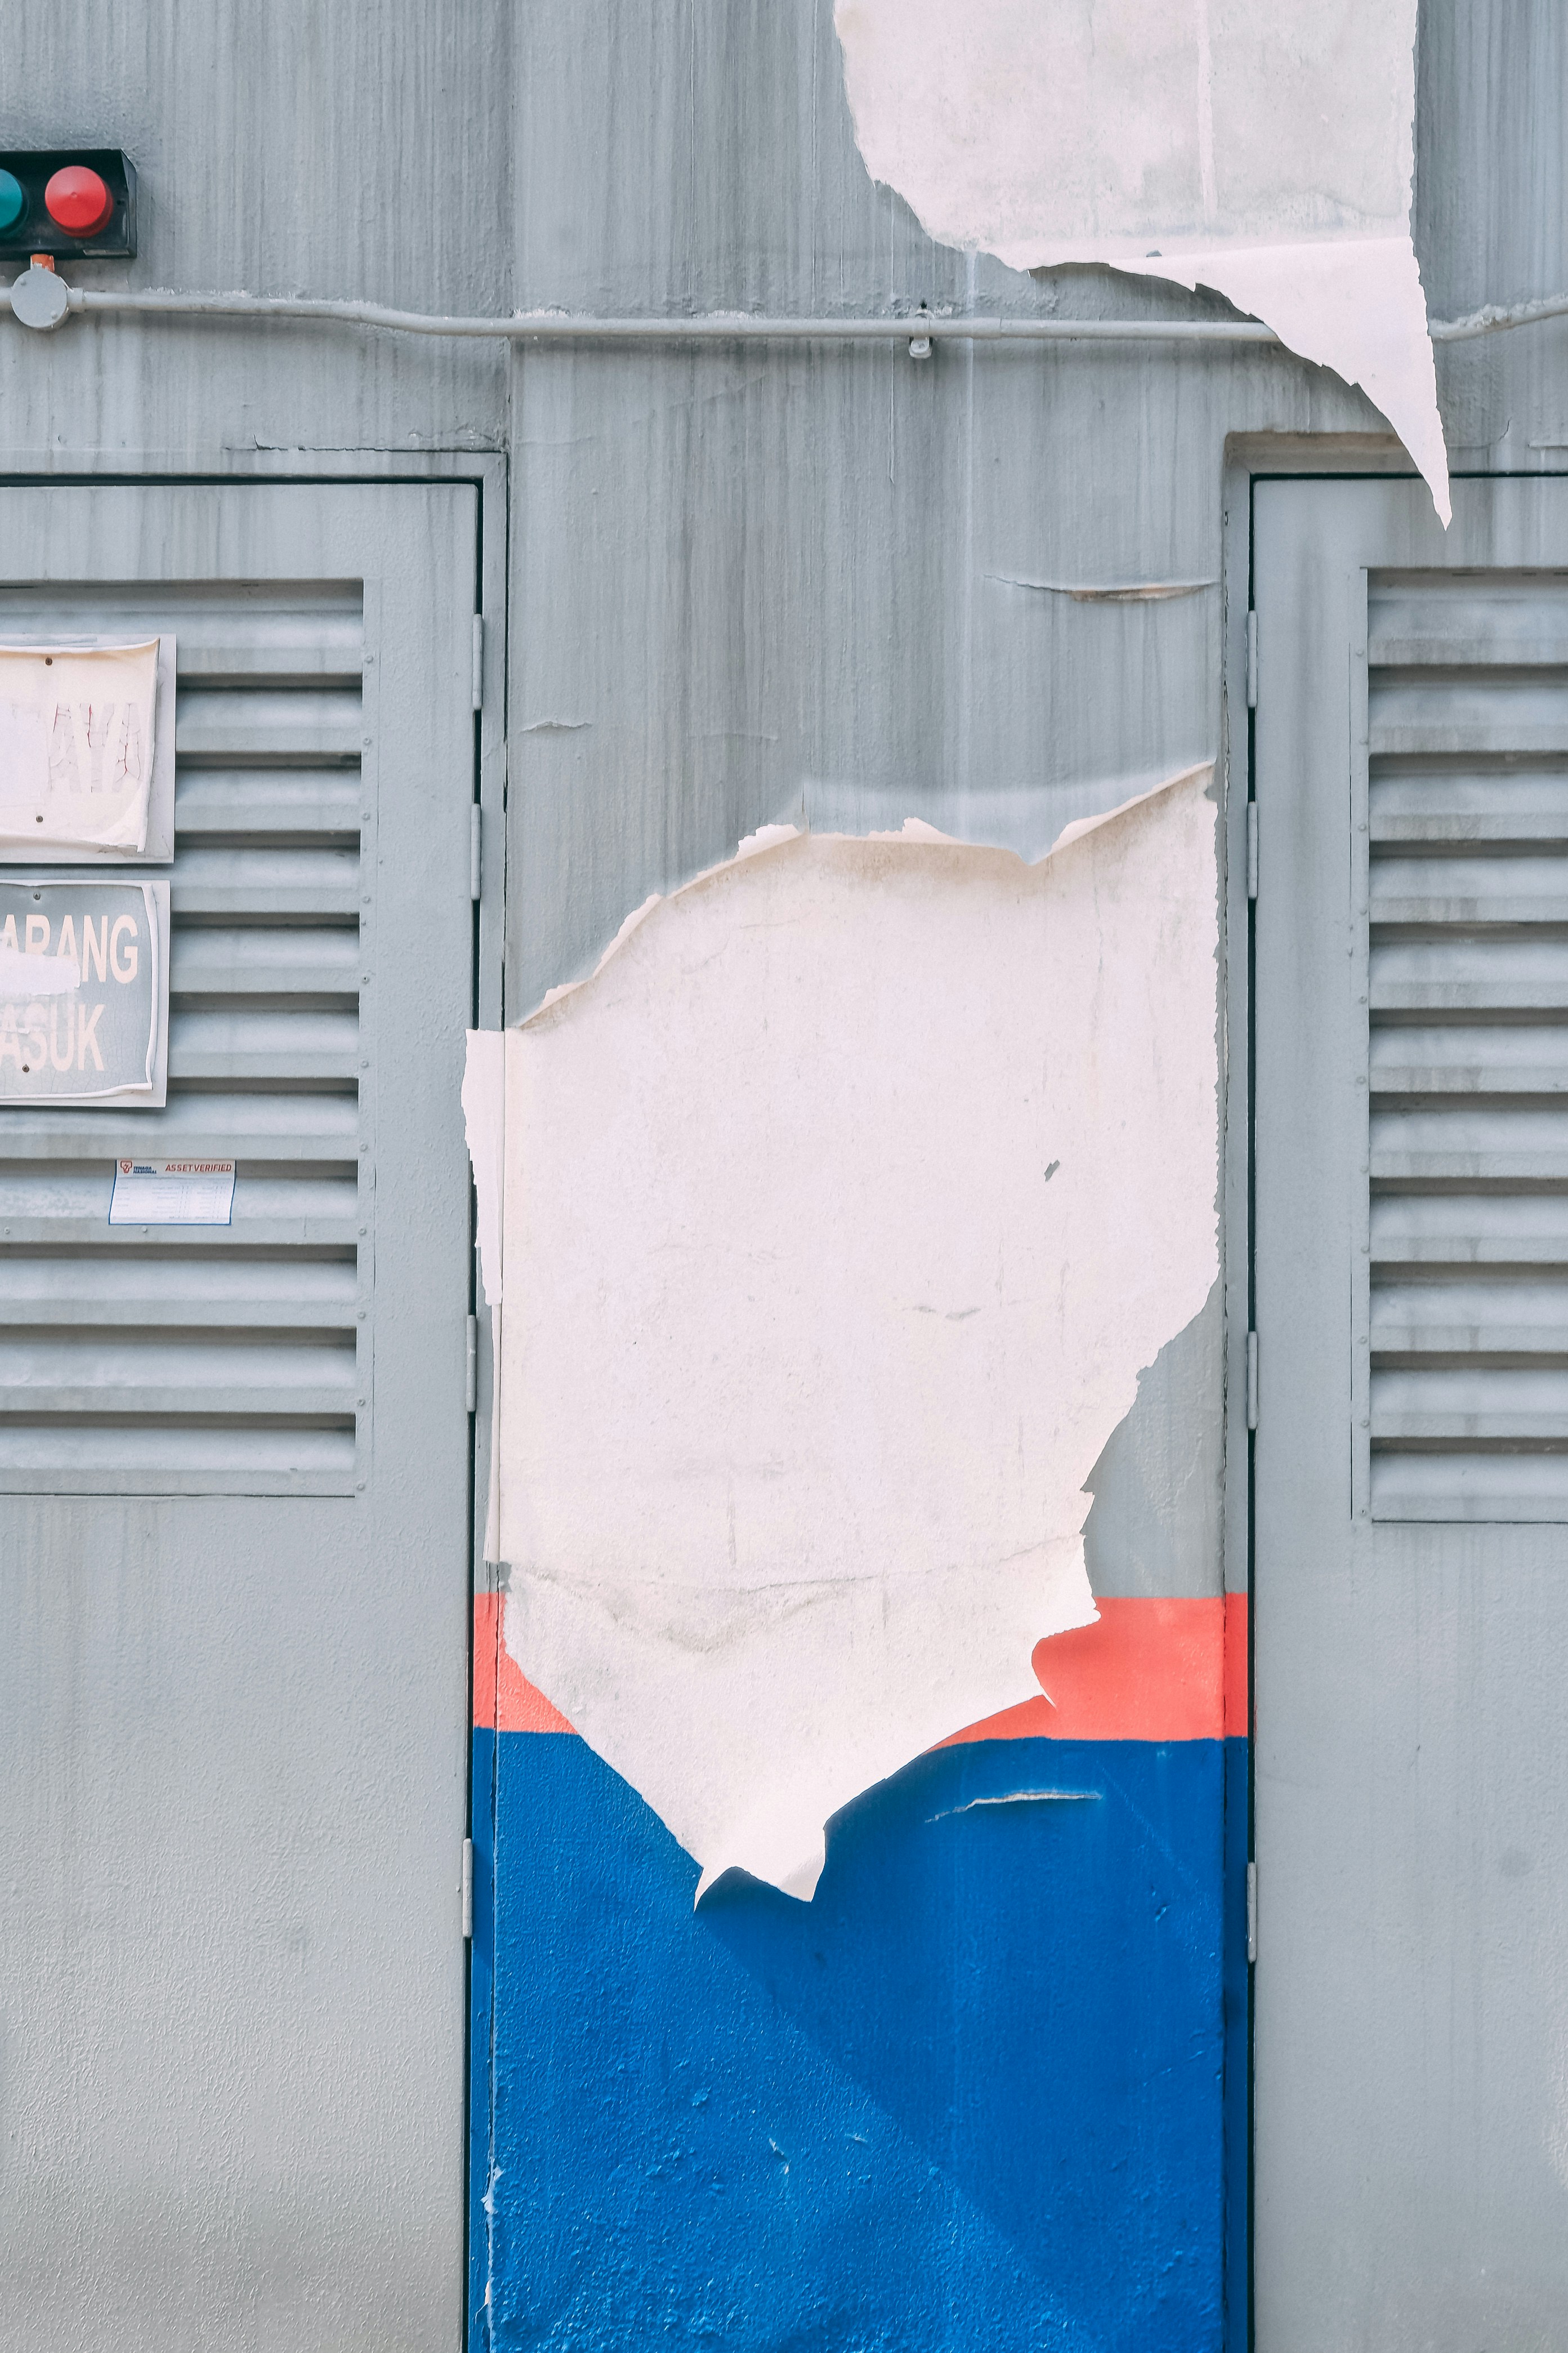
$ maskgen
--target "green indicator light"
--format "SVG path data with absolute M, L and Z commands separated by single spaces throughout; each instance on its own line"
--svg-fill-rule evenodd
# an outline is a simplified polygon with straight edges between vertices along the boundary
M 0 236 L 8 233 L 20 221 L 26 208 L 26 200 L 21 183 L 9 172 L 0 168 Z

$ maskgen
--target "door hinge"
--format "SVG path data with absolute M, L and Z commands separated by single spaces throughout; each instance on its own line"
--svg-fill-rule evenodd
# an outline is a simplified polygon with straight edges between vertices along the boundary
M 1248 610 L 1247 617 L 1247 703 L 1249 710 L 1257 709 L 1258 695 L 1258 616 L 1256 610 Z
M 463 1842 L 461 1863 L 461 1926 L 464 1941 L 470 1941 L 473 1936 L 474 1917 L 473 1879 L 474 1875 L 474 1850 L 472 1839 L 466 1838 Z
M 479 803 L 471 805 L 470 822 L 470 900 L 477 902 L 480 899 L 482 880 L 482 811 Z
M 1256 1431 L 1258 1426 L 1258 1336 L 1256 1331 L 1249 1331 L 1247 1335 L 1246 1377 L 1246 1415 L 1247 1430 Z
M 478 1320 L 476 1315 L 470 1314 L 467 1319 L 466 1347 L 466 1409 L 470 1416 L 477 1410 L 478 1398 Z
M 472 709 L 477 714 L 483 707 L 484 625 L 482 615 L 475 614 L 472 624 Z
M 1256 1861 L 1249 1861 L 1247 1867 L 1247 1957 L 1249 1965 L 1256 1962 L 1258 1955 L 1258 1876 Z
M 1258 893 L 1258 809 L 1255 799 L 1247 802 L 1246 870 L 1247 895 L 1249 902 L 1257 901 Z

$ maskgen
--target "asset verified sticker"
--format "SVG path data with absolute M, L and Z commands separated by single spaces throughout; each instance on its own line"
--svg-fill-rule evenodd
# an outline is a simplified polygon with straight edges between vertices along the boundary
M 109 1215 L 109 1224 L 231 1225 L 235 1180 L 234 1160 L 123 1158 L 116 1162 Z

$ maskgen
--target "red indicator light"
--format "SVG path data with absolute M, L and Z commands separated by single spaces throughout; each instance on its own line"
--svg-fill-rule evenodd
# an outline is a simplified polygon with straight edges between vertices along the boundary
M 45 206 L 52 221 L 68 235 L 83 238 L 92 236 L 108 223 L 114 209 L 114 199 L 100 174 L 88 167 L 75 164 L 55 172 L 45 188 Z

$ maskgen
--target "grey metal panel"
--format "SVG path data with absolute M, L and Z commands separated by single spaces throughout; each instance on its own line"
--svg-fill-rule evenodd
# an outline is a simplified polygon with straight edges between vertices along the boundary
M 157 1288 L 148 1355 L 176 1335 L 187 1366 L 228 1304 L 318 1375 L 356 1250 L 371 1277 L 372 1378 L 363 1489 L 340 1496 L 167 1493 L 233 1483 L 230 1434 L 184 1423 L 172 1434 L 160 1493 L 0 1499 L 0 1562 L 8 1630 L 0 1653 L 0 1778 L 6 1791 L 0 1971 L 7 2102 L 6 2260 L 0 2285 L 0 2344 L 171 2353 L 222 2342 L 258 2353 L 449 2345 L 462 2328 L 464 1961 L 458 1886 L 466 1814 L 469 1499 L 464 1354 L 470 1260 L 457 1041 L 470 1012 L 473 913 L 468 889 L 475 491 L 460 487 L 55 489 L 0 493 L 8 565 L 67 583 L 158 575 L 226 601 L 235 582 L 362 581 L 375 665 L 363 755 L 375 789 L 360 896 L 370 1071 L 354 1094 L 185 1092 L 164 1133 L 203 1124 L 209 1151 L 247 1114 L 274 1155 L 237 1189 L 237 1228 L 160 1263 L 151 1247 L 97 1280 L 110 1123 L 60 1134 L 49 1155 L 0 1167 L 0 1229 L 42 1219 L 60 1250 L 47 1286 L 68 1345 L 75 1308 L 92 1303 L 111 1363 L 145 1282 Z M 255 1430 L 257 1464 L 281 1479 L 310 1466 L 329 1431 Z M 17 1305 L 45 1261 L 14 1247 L 4 1261 L 7 1305 Z M 91 1427 L 79 1443 L 102 1462 L 114 1433 Z M 319 981 L 321 931 L 298 933 Z M 361 1138 L 375 1183 L 360 1190 Z
M 1446 540 L 1415 487 L 1371 482 L 1259 485 L 1254 558 L 1260 647 L 1256 777 L 1262 835 L 1257 928 L 1257 1297 L 1261 1410 L 1256 1442 L 1255 1742 L 1259 1951 L 1255 1977 L 1257 2321 L 1259 2353 L 1472 2353 L 1477 2345 L 1554 2346 L 1568 2297 L 1568 2191 L 1562 2163 L 1563 1948 L 1568 1934 L 1568 1821 L 1556 1784 L 1568 1621 L 1561 1532 L 1527 1523 L 1555 1514 L 1558 1455 L 1484 1457 L 1480 1482 L 1449 1486 L 1441 1516 L 1403 1526 L 1373 1510 L 1436 1502 L 1429 1457 L 1367 1452 L 1381 1413 L 1386 1438 L 1448 1408 L 1420 1390 L 1445 1282 L 1470 1349 L 1512 1265 L 1513 1342 L 1551 1321 L 1564 1195 L 1483 1192 L 1457 1152 L 1413 1189 L 1414 1153 L 1384 1158 L 1367 1106 L 1369 1024 L 1396 1046 L 1367 976 L 1379 958 L 1377 863 L 1363 856 L 1367 706 L 1357 702 L 1371 568 L 1374 648 L 1381 566 L 1400 572 L 1568 567 L 1568 484 L 1459 483 Z M 1527 1344 L 1517 1362 L 1480 1369 L 1496 1414 L 1514 1416 L 1520 1379 L 1543 1411 L 1553 1399 Z M 1497 1119 L 1481 1101 L 1473 1147 L 1497 1169 Z M 1381 1392 L 1368 1377 L 1363 1340 L 1390 1344 Z M 1395 1465 L 1403 1496 L 1367 1481 L 1379 1461 Z M 1502 1480 L 1514 1525 L 1468 1525 L 1493 1514 Z M 1381 1298 L 1367 1276 L 1373 1258 L 1395 1273 Z M 1394 1123 L 1453 1114 L 1391 1109 Z
M 1498 570 L 1478 577 L 1373 573 L 1367 595 L 1370 1249 L 1370 1493 L 1373 1516 L 1436 1521 L 1568 1519 L 1568 1293 L 1556 1241 L 1568 1176 L 1568 1114 L 1556 1107 L 1568 1084 L 1568 575 Z
M 175 1133 L 217 1093 L 247 1108 L 237 1187 L 244 1224 L 258 1165 L 273 1185 L 302 1175 L 315 1155 L 289 1149 L 302 1100 L 315 1094 L 337 1114 L 340 1177 L 359 1192 L 358 1218 L 369 1232 L 377 1176 L 357 1118 L 364 1049 L 376 1029 L 360 921 L 373 896 L 376 761 L 361 681 L 378 659 L 358 583 L 205 584 L 103 592 L 89 579 L 71 592 L 0 587 L 0 633 L 177 632 L 188 616 L 200 665 L 194 685 L 181 657 L 176 703 L 176 822 L 169 1054 Z M 358 1475 L 374 1339 L 368 1251 L 361 1267 L 358 1238 L 246 1243 L 230 1230 L 223 1283 L 201 1297 L 214 1263 L 210 1230 L 106 1226 L 114 1156 L 161 1152 L 167 1119 L 95 1122 L 100 1158 L 84 1233 L 81 1193 L 30 1215 L 14 1205 L 0 1242 L 5 1263 L 27 1271 L 1 1311 L 9 1336 L 0 1372 L 0 1488 L 351 1493 Z M 25 1113 L 0 1128 L 0 1161 L 13 1187 L 79 1136 L 73 1121 Z M 307 1440 L 291 1461 L 288 1435 Z

